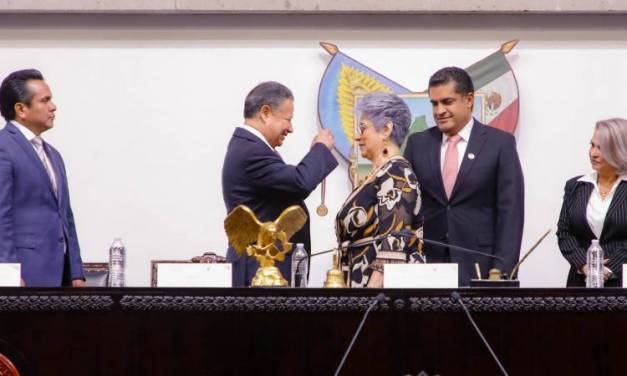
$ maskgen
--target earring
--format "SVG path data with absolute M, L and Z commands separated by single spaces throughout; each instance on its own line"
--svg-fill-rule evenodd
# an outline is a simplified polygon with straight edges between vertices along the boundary
M 382 152 L 384 157 L 387 157 L 389 152 L 387 147 L 388 143 L 388 139 L 387 138 L 383 140 L 383 148 Z

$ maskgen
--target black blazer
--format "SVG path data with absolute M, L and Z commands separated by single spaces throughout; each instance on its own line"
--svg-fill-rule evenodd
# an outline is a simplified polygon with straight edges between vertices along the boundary
M 424 217 L 424 237 L 497 255 L 501 260 L 479 255 L 469 254 L 444 247 L 425 245 L 426 262 L 458 262 L 460 286 L 466 286 L 475 275 L 474 264 L 479 262 L 483 278 L 487 278 L 489 269 L 493 266 L 508 274 L 518 262 L 524 221 L 524 182 L 514 138 L 511 134 L 486 126 L 475 120 L 466 150 L 450 200 L 446 196 L 442 179 L 440 157 L 443 134 L 436 126 L 409 137 L 404 155 L 412 166 L 419 182 L 422 198 L 422 213 Z
M 576 272 L 587 263 L 586 256 L 588 247 L 596 237 L 590 228 L 586 218 L 587 206 L 594 187 L 592 183 L 579 181 L 580 176 L 567 180 L 562 208 L 560 214 L 557 233 L 559 249 L 571 266 L 566 286 L 585 286 L 585 276 Z M 621 181 L 617 187 L 609 207 L 599 241 L 600 246 L 604 249 L 604 257 L 609 259 L 607 266 L 615 274 L 606 282 L 606 286 L 622 286 L 622 264 L 627 262 L 627 182 Z
M 274 152 L 260 139 L 246 130 L 238 127 L 234 132 L 228 146 L 222 170 L 222 180 L 223 196 L 227 213 L 240 204 L 248 206 L 261 222 L 274 221 L 288 206 L 299 205 L 308 213 L 304 200 L 329 173 L 337 166 L 338 162 L 327 147 L 320 143 L 315 143 L 297 166 L 287 165 L 278 153 Z M 255 259 L 247 256 L 238 257 L 233 248 L 229 247 L 227 254 L 227 261 L 233 264 L 233 287 L 249 286 L 258 266 Z M 311 252 L 309 218 L 304 227 L 291 238 L 291 243 L 304 243 L 306 250 Z M 289 254 L 285 261 L 275 264 L 289 282 L 291 274 L 291 258 Z

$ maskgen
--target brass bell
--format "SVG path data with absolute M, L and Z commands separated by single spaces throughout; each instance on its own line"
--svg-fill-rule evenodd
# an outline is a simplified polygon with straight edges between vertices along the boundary
M 491 280 L 499 280 L 503 279 L 501 277 L 502 273 L 500 269 L 494 268 L 493 268 L 489 270 L 489 275 L 488 279 Z
M 333 255 L 333 268 L 328 271 L 326 278 L 324 282 L 324 288 L 346 288 L 346 284 L 344 280 L 344 274 L 341 270 L 339 263 L 340 258 L 339 254 L 339 250 L 336 250 Z

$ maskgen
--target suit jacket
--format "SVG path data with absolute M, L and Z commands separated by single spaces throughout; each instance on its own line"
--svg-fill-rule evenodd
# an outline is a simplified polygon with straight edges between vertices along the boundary
M 479 263 L 483 278 L 487 277 L 490 268 L 495 267 L 509 274 L 519 258 L 524 218 L 524 182 L 514 138 L 511 134 L 486 126 L 475 120 L 466 149 L 450 199 L 446 198 L 441 171 L 441 149 L 443 134 L 437 127 L 409 136 L 404 156 L 411 163 L 420 185 L 422 197 L 422 211 L 424 218 L 424 238 L 469 248 L 495 255 L 500 259 L 493 259 L 486 256 L 465 253 L 444 247 L 425 245 L 426 262 L 453 262 L 459 264 L 459 282 L 461 286 L 469 285 L 469 279 L 476 278 L 474 264 Z
M 304 200 L 329 173 L 337 166 L 338 162 L 327 147 L 319 143 L 315 143 L 297 166 L 287 165 L 282 159 L 279 154 L 272 150 L 260 139 L 245 129 L 237 127 L 234 132 L 228 146 L 222 172 L 223 197 L 228 213 L 240 204 L 248 206 L 262 222 L 273 221 L 289 206 L 299 205 L 308 213 Z M 227 261 L 233 264 L 233 286 L 249 286 L 258 266 L 255 259 L 247 256 L 238 257 L 233 248 L 229 247 L 227 254 Z M 304 227 L 291 238 L 292 243 L 304 243 L 307 252 L 311 250 L 309 218 Z M 284 261 L 276 264 L 285 278 L 289 280 L 291 276 L 291 252 Z
M 590 228 L 586 216 L 588 203 L 594 187 L 592 183 L 579 181 L 579 176 L 568 181 L 565 186 L 565 193 L 558 223 L 557 237 L 560 250 L 571 266 L 566 286 L 585 286 L 585 276 L 576 272 L 587 263 L 587 249 L 596 236 Z M 607 212 L 601 233 L 599 243 L 604 252 L 604 257 L 609 259 L 607 266 L 613 273 L 613 277 L 606 282 L 606 286 L 622 286 L 622 264 L 627 262 L 627 182 L 621 181 L 617 187 Z
M 0 131 L 0 262 L 21 262 L 21 274 L 27 286 L 61 286 L 64 275 L 72 279 L 84 279 L 84 275 L 73 215 L 70 205 L 69 194 L 65 168 L 60 154 L 50 144 L 44 143 L 44 147 L 56 175 L 58 196 L 55 196 L 50 179 L 41 160 L 30 143 L 13 124 L 9 123 Z

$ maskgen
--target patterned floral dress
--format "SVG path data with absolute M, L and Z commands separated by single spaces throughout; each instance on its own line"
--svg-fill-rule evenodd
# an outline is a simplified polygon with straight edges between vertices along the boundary
M 422 219 L 419 215 L 421 200 L 418 183 L 408 161 L 399 155 L 392 158 L 371 174 L 362 185 L 355 189 L 349 196 L 336 217 L 336 233 L 339 245 L 344 245 L 360 241 L 364 241 L 405 229 L 422 238 Z M 422 248 L 415 238 L 389 236 L 375 243 L 343 250 L 342 265 L 347 272 L 352 265 L 350 272 L 353 288 L 366 286 L 373 270 L 383 272 L 384 263 L 409 263 L 424 262 Z

